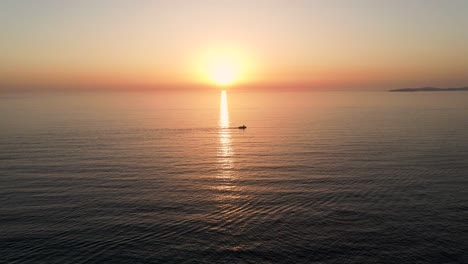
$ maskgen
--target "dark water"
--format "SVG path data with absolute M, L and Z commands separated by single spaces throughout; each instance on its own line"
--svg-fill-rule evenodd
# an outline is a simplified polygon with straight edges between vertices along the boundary
M 5 263 L 468 263 L 468 93 L 429 93 L 415 94 L 371 93 L 240 93 L 229 91 L 227 97 L 229 107 L 220 102 L 220 93 L 77 94 L 73 95 L 5 95 L 0 98 L 0 262 Z M 248 125 L 246 131 L 232 128 L 243 124 Z

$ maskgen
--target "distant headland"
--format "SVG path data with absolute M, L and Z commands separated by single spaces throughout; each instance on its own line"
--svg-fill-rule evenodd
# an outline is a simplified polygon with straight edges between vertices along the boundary
M 449 91 L 468 91 L 468 87 L 450 88 L 446 88 L 428 87 L 422 87 L 420 88 L 406 88 L 389 90 L 389 92 L 430 92 Z

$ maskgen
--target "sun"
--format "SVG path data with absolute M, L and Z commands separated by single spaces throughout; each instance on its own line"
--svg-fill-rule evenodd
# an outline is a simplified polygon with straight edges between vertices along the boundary
M 232 84 L 237 78 L 238 74 L 238 71 L 234 65 L 230 63 L 229 63 L 224 62 L 213 65 L 210 71 L 211 80 L 217 84 L 220 85 L 224 86 Z
M 243 49 L 237 48 L 212 48 L 207 50 L 197 52 L 192 61 L 192 67 L 194 70 L 194 79 L 205 84 L 210 84 L 214 87 L 224 89 L 230 88 L 247 83 L 253 80 L 254 72 L 255 68 L 253 62 L 252 56 Z
M 218 85 L 222 86 L 226 86 L 231 85 L 239 79 L 241 70 L 240 62 L 233 57 L 225 56 L 220 56 L 213 59 L 209 62 L 207 72 L 208 78 L 213 82 Z

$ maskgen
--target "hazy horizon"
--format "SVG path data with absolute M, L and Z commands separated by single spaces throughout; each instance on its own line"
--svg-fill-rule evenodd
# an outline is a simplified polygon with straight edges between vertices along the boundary
M 413 1 L 255 1 L 126 1 L 86 1 L 74 2 L 52 1 L 1 1 L 0 6 L 0 26 L 2 42 L 0 68 L 0 91 L 65 89 L 134 90 L 195 89 L 214 86 L 205 70 L 207 61 L 213 57 L 231 56 L 238 65 L 236 80 L 230 86 L 245 89 L 362 90 L 383 90 L 399 88 L 428 86 L 455 87 L 468 85 L 468 30 L 468 1 Z

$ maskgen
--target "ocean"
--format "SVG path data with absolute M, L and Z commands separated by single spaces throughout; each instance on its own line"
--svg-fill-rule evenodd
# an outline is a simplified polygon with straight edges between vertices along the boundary
M 379 92 L 292 92 L 217 90 L 199 92 L 132 92 L 33 93 L 3 94 L 0 98 L 0 263 L 468 263 L 468 92 L 393 93 Z

